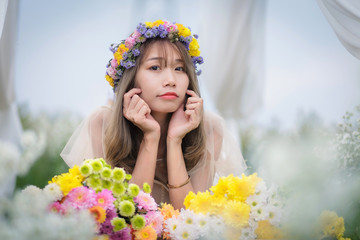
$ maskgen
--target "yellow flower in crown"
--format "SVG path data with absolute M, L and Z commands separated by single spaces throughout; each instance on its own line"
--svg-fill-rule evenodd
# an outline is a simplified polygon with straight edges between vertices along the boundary
M 164 21 L 162 20 L 155 20 L 157 21 L 153 22 L 153 26 L 159 27 L 159 25 L 163 25 L 164 23 Z
M 196 56 L 194 57 L 200 56 L 199 46 L 198 42 L 196 38 L 193 38 L 191 42 L 190 41 L 189 50 L 190 56 Z
M 175 25 L 178 27 L 179 35 L 180 36 L 186 37 L 191 36 L 191 32 L 189 28 L 188 30 L 188 28 L 183 26 L 182 24 L 176 23 Z
M 154 23 L 152 22 L 145 22 L 146 27 L 152 28 L 154 25 Z

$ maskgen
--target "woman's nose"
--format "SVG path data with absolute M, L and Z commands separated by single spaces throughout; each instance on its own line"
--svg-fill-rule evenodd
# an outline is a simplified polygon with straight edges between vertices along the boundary
M 173 72 L 172 73 L 171 69 L 167 69 L 164 73 L 165 73 L 164 76 L 164 86 L 175 86 L 176 84 L 176 79 Z

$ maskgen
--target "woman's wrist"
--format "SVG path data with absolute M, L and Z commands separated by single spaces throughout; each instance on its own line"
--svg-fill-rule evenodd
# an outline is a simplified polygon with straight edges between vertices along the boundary
M 176 145 L 174 146 L 178 145 L 181 145 L 182 141 L 183 138 L 179 137 L 173 137 L 168 135 L 167 138 L 167 143 L 168 147 L 170 145 Z

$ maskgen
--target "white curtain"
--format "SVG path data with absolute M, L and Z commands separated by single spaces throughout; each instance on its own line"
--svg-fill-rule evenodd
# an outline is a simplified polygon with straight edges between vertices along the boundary
M 346 49 L 354 56 L 360 60 L 360 0 L 318 0 L 318 4 L 323 13 L 339 39 Z
M 14 86 L 14 60 L 17 25 L 17 0 L 0 0 L 0 144 L 12 144 L 20 150 L 21 145 L 20 141 L 22 129 L 17 110 L 17 106 L 15 101 Z M 15 183 L 15 171 L 13 174 L 9 174 L 8 182 L 0 184 L 0 196 L 11 193 Z

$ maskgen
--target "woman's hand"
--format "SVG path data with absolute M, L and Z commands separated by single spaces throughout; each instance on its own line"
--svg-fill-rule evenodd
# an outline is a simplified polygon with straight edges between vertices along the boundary
M 172 140 L 181 141 L 186 134 L 192 130 L 198 127 L 202 118 L 203 110 L 203 100 L 195 92 L 191 90 L 187 90 L 187 94 L 191 96 L 187 100 L 185 107 L 185 112 L 184 109 L 184 103 L 174 112 L 172 116 L 169 124 L 167 138 Z
M 134 88 L 124 94 L 123 107 L 123 113 L 124 117 L 130 121 L 139 128 L 141 129 L 144 134 L 144 137 L 149 136 L 160 137 L 160 127 L 158 123 L 151 115 L 151 110 L 148 105 L 138 94 L 140 94 L 142 90 L 138 88 Z

